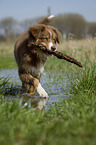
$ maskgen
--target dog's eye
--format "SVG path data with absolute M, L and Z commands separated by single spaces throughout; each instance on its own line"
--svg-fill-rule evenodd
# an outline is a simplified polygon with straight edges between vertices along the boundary
M 43 37 L 39 39 L 42 41 L 47 41 L 49 39 L 45 37 Z
M 48 38 L 44 37 L 43 40 L 48 40 Z

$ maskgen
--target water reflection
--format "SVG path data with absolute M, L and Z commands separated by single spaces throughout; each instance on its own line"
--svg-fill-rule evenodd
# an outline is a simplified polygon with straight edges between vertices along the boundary
M 68 80 L 66 75 L 64 74 L 52 74 L 51 72 L 49 73 L 45 73 L 47 72 L 43 73 L 43 74 L 40 81 L 42 86 L 43 86 L 47 93 L 48 93 L 49 97 L 49 99 L 39 97 L 39 96 L 36 92 L 34 95 L 30 95 L 27 93 L 23 91 L 23 93 L 21 87 L 21 82 L 19 78 L 17 69 L 6 69 L 1 71 L 0 72 L 0 77 L 6 78 L 6 77 L 10 78 L 11 85 L 12 84 L 14 85 L 10 87 L 12 88 L 10 89 L 9 87 L 9 91 L 7 87 L 6 92 L 6 100 L 7 98 L 14 99 L 21 99 L 22 97 L 22 104 L 23 104 L 29 107 L 33 106 L 40 110 L 44 107 L 47 108 L 48 108 L 48 104 L 54 105 L 57 102 L 63 98 L 69 96 L 69 88 L 70 84 Z M 49 103 L 46 103 L 47 102 Z

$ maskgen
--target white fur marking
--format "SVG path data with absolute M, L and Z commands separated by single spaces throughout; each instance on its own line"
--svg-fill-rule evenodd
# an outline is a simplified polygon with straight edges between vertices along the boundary
M 53 16 L 55 15 L 52 15 L 48 16 L 48 18 L 49 20 L 55 17 Z
M 49 50 L 51 50 L 51 48 L 53 45 L 53 43 L 51 41 L 49 44 Z
M 44 70 L 44 66 L 42 65 L 40 66 L 39 64 L 37 68 L 33 67 L 31 68 L 32 72 L 32 74 L 38 74 L 38 75 L 42 74 Z
M 40 83 L 36 89 L 37 89 L 37 93 L 41 96 L 39 97 L 50 97 L 48 95 L 41 85 Z
M 39 75 L 43 73 L 44 69 L 44 68 L 43 64 L 39 64 L 38 67 L 32 67 L 34 66 L 30 67 L 32 66 L 23 65 L 23 69 L 24 67 L 29 73 L 30 71 L 31 75 L 35 74 L 33 75 Z
M 52 33 L 49 29 L 49 32 L 52 38 Z

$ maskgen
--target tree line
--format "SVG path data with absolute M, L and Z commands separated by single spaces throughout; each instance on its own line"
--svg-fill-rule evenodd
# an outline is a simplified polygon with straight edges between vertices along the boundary
M 68 39 L 70 37 L 77 39 L 79 39 L 87 37 L 92 37 L 92 38 L 96 37 L 96 22 L 87 22 L 83 16 L 79 14 L 74 14 L 71 13 L 67 14 L 62 14 L 55 17 L 54 20 L 49 24 L 57 28 L 62 34 L 64 38 Z M 21 22 L 19 22 L 13 18 L 7 18 L 0 20 L 0 40 L 5 40 L 14 39 L 23 32 L 29 31 L 28 30 L 28 28 L 32 25 L 36 24 L 37 23 L 43 18 L 45 17 L 39 17 L 37 18 L 25 20 Z

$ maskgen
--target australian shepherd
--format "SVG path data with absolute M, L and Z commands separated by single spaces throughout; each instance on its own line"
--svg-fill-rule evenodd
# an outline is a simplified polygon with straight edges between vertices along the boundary
M 47 25 L 53 18 L 54 16 L 52 15 L 44 19 L 37 24 L 34 25 L 29 28 L 28 32 L 22 33 L 17 40 L 15 44 L 14 52 L 16 61 L 18 66 L 18 70 L 19 76 L 22 82 L 22 86 L 24 90 L 30 94 L 34 94 L 36 92 L 34 91 L 35 89 L 40 96 L 41 97 L 48 97 L 48 95 L 41 85 L 40 82 L 40 77 L 43 72 L 44 68 L 46 62 L 50 56 L 47 52 L 44 52 L 38 48 L 38 44 L 39 45 L 42 45 L 46 47 L 47 49 L 52 51 L 56 51 L 56 43 L 58 43 L 60 42 L 61 34 L 57 29 L 51 26 Z M 30 42 L 32 42 L 37 45 L 36 47 L 29 47 Z

